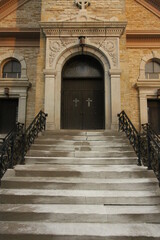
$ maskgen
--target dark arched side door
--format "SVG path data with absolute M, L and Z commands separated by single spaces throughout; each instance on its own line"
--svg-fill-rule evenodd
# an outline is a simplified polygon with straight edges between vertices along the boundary
M 104 72 L 102 67 L 100 63 L 95 59 L 89 56 L 85 55 L 81 55 L 73 58 L 66 63 L 63 69 L 62 76 L 62 96 L 61 119 L 61 127 L 64 129 L 104 129 L 105 116 L 104 111 Z

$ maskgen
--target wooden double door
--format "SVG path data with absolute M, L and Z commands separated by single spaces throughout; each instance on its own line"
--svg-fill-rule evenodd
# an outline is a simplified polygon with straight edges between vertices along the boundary
M 105 120 L 104 113 L 104 84 L 102 79 L 64 79 L 62 89 L 62 110 L 61 117 L 62 115 L 62 120 L 61 124 L 63 129 L 104 129 L 104 124 Z

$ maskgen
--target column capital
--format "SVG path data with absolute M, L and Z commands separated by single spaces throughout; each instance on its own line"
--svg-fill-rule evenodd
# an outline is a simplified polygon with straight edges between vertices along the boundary
M 112 76 L 118 76 L 118 78 L 121 74 L 121 70 L 119 69 L 111 69 L 109 70 L 109 74 L 112 78 Z
M 57 72 L 50 69 L 44 69 L 43 72 L 46 77 L 51 78 L 55 77 L 57 73 Z

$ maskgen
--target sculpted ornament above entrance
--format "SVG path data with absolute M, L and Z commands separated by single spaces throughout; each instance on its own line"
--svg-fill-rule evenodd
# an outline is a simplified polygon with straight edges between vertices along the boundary
M 76 5 L 81 9 L 83 10 L 87 8 L 90 4 L 90 2 L 85 0 L 82 0 L 78 1 L 80 0 L 75 0 Z

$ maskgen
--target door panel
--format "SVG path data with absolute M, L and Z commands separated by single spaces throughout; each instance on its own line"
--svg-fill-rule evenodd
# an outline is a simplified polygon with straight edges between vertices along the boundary
M 152 128 L 159 134 L 160 134 L 160 100 L 148 100 L 148 122 L 151 123 Z
M 63 85 L 62 108 L 62 114 L 61 112 L 62 120 L 62 128 L 67 129 L 104 129 L 104 92 L 103 88 L 104 88 L 102 79 L 68 79 L 63 81 Z
M 15 126 L 17 118 L 18 112 L 18 99 L 0 99 L 0 133 L 3 134 L 7 133 Z
M 77 91 L 71 91 L 67 90 L 69 91 L 64 91 L 63 102 L 63 128 L 70 129 L 82 129 L 82 99 L 81 92 Z

